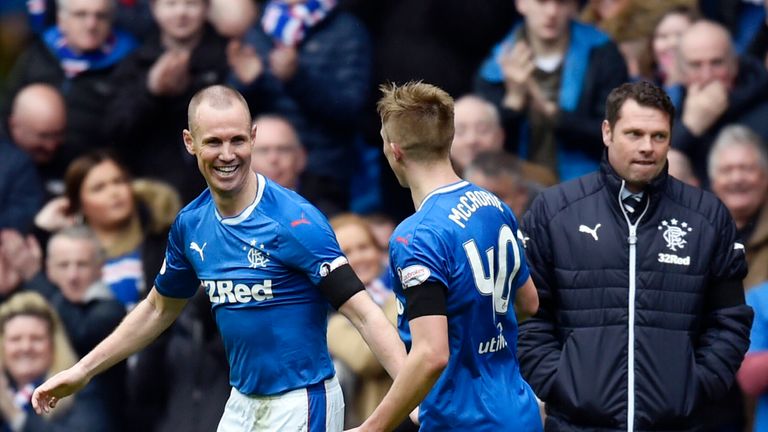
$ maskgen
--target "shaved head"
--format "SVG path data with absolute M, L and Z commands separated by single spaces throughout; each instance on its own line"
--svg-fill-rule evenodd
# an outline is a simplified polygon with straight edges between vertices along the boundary
M 248 115 L 250 124 L 250 113 L 247 102 L 241 94 L 235 90 L 229 87 L 221 85 L 213 85 L 205 88 L 197 92 L 190 101 L 188 109 L 188 127 L 190 132 L 195 133 L 196 129 L 197 112 L 200 105 L 204 103 L 209 106 L 215 109 L 226 109 L 231 107 L 235 103 L 241 103 Z
M 14 143 L 31 156 L 38 163 L 48 163 L 63 140 L 66 124 L 66 108 L 64 99 L 57 89 L 47 84 L 37 83 L 23 88 L 13 100 L 12 109 L 9 119 L 10 132 Z
M 738 58 L 730 34 L 726 28 L 720 24 L 712 21 L 701 20 L 697 22 L 684 32 L 678 46 L 679 54 L 678 58 L 686 85 L 705 85 L 713 81 L 720 81 L 728 90 L 733 87 L 738 71 Z

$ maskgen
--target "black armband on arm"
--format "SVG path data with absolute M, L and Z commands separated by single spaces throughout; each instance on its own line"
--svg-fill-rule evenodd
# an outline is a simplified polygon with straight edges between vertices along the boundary
M 440 315 L 447 316 L 446 300 L 447 294 L 447 287 L 441 282 L 428 281 L 416 286 L 407 288 L 404 291 L 406 299 L 406 315 L 409 321 L 422 316 L 435 315 Z
M 743 284 L 742 280 L 732 279 L 720 281 L 710 286 L 707 301 L 707 308 L 709 311 L 745 304 L 745 298 Z
M 350 264 L 345 264 L 330 272 L 327 276 L 323 278 L 318 287 L 334 309 L 338 310 L 345 302 L 358 292 L 365 289 L 363 284 L 351 268 Z

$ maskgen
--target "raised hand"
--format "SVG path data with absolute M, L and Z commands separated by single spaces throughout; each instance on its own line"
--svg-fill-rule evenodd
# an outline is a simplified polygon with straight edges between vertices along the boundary
M 147 79 L 147 87 L 150 92 L 155 95 L 177 95 L 183 93 L 187 88 L 190 82 L 190 77 L 188 69 L 190 56 L 190 51 L 186 50 L 170 50 L 162 54 L 150 69 Z
M 250 45 L 244 44 L 239 40 L 233 38 L 228 44 L 226 52 L 229 65 L 233 72 L 240 82 L 246 84 L 250 84 L 260 76 L 263 71 L 264 67 L 262 59 Z
M 525 105 L 528 88 L 535 66 L 533 52 L 525 41 L 518 41 L 513 46 L 505 48 L 501 58 L 501 67 L 504 78 L 504 83 L 506 91 L 503 103 L 505 107 L 518 111 L 522 110 Z
M 728 92 L 725 86 L 719 81 L 716 80 L 703 85 L 692 84 L 688 89 L 683 109 L 682 122 L 691 132 L 695 136 L 700 136 L 706 132 L 722 115 L 728 109 Z
M 28 235 L 26 238 L 16 231 L 11 229 L 0 230 L 0 251 L 4 254 L 7 261 L 18 273 L 26 282 L 31 279 L 42 269 L 42 252 L 39 244 L 32 235 Z
M 74 217 L 67 214 L 69 209 L 69 200 L 65 197 L 59 197 L 51 200 L 38 212 L 34 219 L 34 223 L 37 227 L 49 232 L 54 232 L 66 227 L 74 225 L 75 221 Z
M 298 52 L 294 47 L 282 45 L 278 45 L 269 53 L 269 64 L 271 73 L 282 81 L 289 81 L 294 75 L 298 67 Z

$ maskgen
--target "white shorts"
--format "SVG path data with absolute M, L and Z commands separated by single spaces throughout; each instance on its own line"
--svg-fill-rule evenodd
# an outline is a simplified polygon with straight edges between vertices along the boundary
M 245 395 L 233 388 L 216 432 L 270 432 L 275 431 L 298 432 L 339 432 L 343 430 L 344 418 L 344 403 L 341 389 L 335 376 L 329 379 L 305 388 L 290 391 L 280 395 L 263 397 Z

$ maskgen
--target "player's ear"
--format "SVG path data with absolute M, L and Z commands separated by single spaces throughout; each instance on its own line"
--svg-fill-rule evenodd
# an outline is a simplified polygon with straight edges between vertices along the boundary
M 251 127 L 251 143 L 252 145 L 255 141 L 255 139 L 257 131 L 257 126 L 255 121 L 253 121 Z
M 391 142 L 389 143 L 388 143 L 392 152 L 392 154 L 397 161 L 401 160 L 403 157 L 403 151 L 399 144 Z
M 183 139 L 187 152 L 191 155 L 195 155 L 194 143 L 192 135 L 190 131 L 184 128 L 183 133 Z
M 602 137 L 603 142 L 606 147 L 609 147 L 612 140 L 612 135 L 611 126 L 607 119 L 605 120 L 604 120 L 601 127 Z

